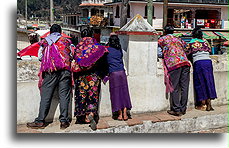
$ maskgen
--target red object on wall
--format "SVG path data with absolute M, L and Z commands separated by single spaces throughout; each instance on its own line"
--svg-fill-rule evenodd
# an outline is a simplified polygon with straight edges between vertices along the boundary
M 211 23 L 215 23 L 215 20 L 213 19 L 212 18 Z
M 34 56 L 38 57 L 38 51 L 40 47 L 40 44 L 39 46 L 38 42 L 35 43 L 23 49 L 19 52 L 18 53 L 17 52 L 18 56 L 23 57 L 21 56 L 31 55 L 29 56 Z
M 207 28 L 211 27 L 210 26 L 210 23 L 206 23 L 205 26 Z

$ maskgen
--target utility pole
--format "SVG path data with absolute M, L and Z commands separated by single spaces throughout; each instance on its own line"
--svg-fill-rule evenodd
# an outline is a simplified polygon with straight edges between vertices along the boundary
M 27 31 L 27 14 L 28 16 L 27 11 L 27 0 L 25 0 L 25 15 L 26 23 L 25 28 Z
M 50 25 L 53 25 L 54 23 L 54 11 L 53 4 L 53 0 L 50 0 Z
M 153 0 L 148 0 L 147 5 L 147 21 L 152 27 L 153 23 Z
M 121 7 L 121 13 L 122 17 L 120 17 L 120 28 L 122 28 L 127 22 L 127 12 L 129 0 L 122 0 Z
M 168 0 L 164 0 L 163 9 L 163 29 L 167 24 L 168 10 Z

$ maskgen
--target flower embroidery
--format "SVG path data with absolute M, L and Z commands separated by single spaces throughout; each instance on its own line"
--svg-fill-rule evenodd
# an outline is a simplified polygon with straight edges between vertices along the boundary
M 86 92 L 84 90 L 80 90 L 81 95 L 82 94 Z
M 86 90 L 90 87 L 87 85 L 83 88 Z
M 97 89 L 97 87 L 95 86 L 92 88 L 95 92 Z
M 192 47 L 195 48 L 201 48 L 202 46 L 202 44 L 198 42 L 195 42 Z
M 92 77 L 90 76 L 86 76 L 86 79 L 88 82 L 92 80 Z
M 97 77 L 95 76 L 93 77 L 92 78 L 93 81 L 97 81 Z
M 90 89 L 88 92 L 90 97 L 91 95 L 92 97 L 93 93 Z
M 82 82 L 79 84 L 83 87 L 86 85 L 84 84 L 86 83 Z
M 95 83 L 92 81 L 90 81 L 89 84 L 90 86 L 94 86 Z

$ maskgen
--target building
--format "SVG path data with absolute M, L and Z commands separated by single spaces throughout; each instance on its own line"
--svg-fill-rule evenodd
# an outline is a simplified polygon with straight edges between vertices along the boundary
M 168 23 L 172 24 L 177 28 L 194 28 L 195 26 L 199 26 L 203 28 L 227 29 L 228 29 L 228 0 L 169 0 L 168 7 Z M 147 18 L 147 0 L 130 0 L 128 6 L 128 12 L 127 10 L 128 20 L 129 20 L 137 14 L 139 14 L 146 18 Z M 162 28 L 163 16 L 163 0 L 153 0 L 153 24 L 154 28 Z M 121 8 L 121 0 L 114 0 L 110 3 L 105 4 L 113 7 L 114 21 L 115 26 L 120 26 Z
M 112 27 L 109 26 L 113 25 L 113 14 L 112 7 L 110 6 L 105 5 L 105 3 L 110 3 L 113 1 L 111 0 L 82 0 L 81 4 L 79 6 L 79 11 L 77 12 L 73 12 L 70 14 L 64 14 L 63 17 L 63 23 L 65 28 L 72 29 L 80 31 L 88 27 L 93 28 L 94 32 L 94 36 L 97 40 L 97 41 L 105 44 L 109 35 L 111 31 L 112 33 Z
M 229 40 L 229 35 L 228 28 L 229 30 L 228 17 L 228 0 L 168 0 L 168 11 L 167 22 L 175 27 L 177 35 L 179 36 L 183 36 L 186 41 L 190 41 L 191 37 L 191 30 L 197 26 L 204 28 L 204 38 L 208 40 L 212 46 L 212 54 L 221 54 L 226 52 L 225 47 L 223 47 L 223 43 L 227 40 Z M 147 20 L 147 0 L 129 0 L 127 8 L 127 22 L 136 15 L 139 14 Z M 164 0 L 153 0 L 153 27 L 158 31 L 162 31 L 163 21 L 163 8 Z M 106 3 L 107 6 L 112 6 L 113 10 L 113 18 L 114 26 L 119 27 L 120 25 L 121 10 L 121 6 L 122 0 L 114 0 L 110 3 Z
M 83 26 L 93 25 L 96 26 L 101 26 L 99 25 L 106 26 L 108 23 L 111 24 L 107 21 L 113 20 L 109 18 L 113 18 L 112 14 L 112 10 L 111 6 L 107 6 L 103 4 L 108 3 L 113 1 L 111 0 L 82 0 L 82 2 L 79 6 L 79 8 L 80 8 L 78 12 L 74 12 L 70 14 L 64 14 L 63 17 L 63 24 L 68 27 L 70 28 L 79 29 L 80 31 L 80 27 Z

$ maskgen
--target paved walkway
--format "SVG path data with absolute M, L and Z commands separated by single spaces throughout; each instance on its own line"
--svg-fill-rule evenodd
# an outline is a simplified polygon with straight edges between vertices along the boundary
M 26 125 L 17 125 L 17 133 L 178 133 L 194 133 L 200 131 L 208 131 L 212 129 L 219 128 L 223 128 L 225 129 L 228 125 L 228 108 L 227 104 L 222 106 L 215 106 L 215 111 L 209 111 L 211 112 L 204 111 L 200 111 L 192 108 L 188 109 L 186 114 L 180 117 L 173 116 L 166 113 L 166 111 L 147 113 L 136 114 L 132 114 L 132 118 L 127 121 L 120 121 L 114 120 L 110 117 L 101 117 L 97 126 L 98 129 L 96 131 L 92 131 L 88 125 L 89 124 L 83 125 L 75 124 L 75 120 L 72 121 L 70 127 L 62 131 L 59 127 L 59 122 L 55 121 L 47 126 L 45 129 L 31 129 L 26 127 Z M 218 130 L 218 132 L 225 132 L 225 130 Z

